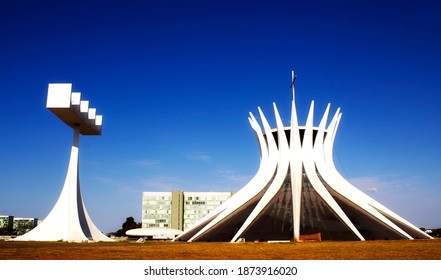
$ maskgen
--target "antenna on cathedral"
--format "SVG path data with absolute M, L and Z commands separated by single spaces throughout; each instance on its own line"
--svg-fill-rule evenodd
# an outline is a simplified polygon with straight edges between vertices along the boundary
M 292 90 L 293 101 L 295 101 L 295 89 L 294 87 L 295 81 L 297 77 L 294 72 L 293 70 L 292 72 L 292 81 L 290 87 Z

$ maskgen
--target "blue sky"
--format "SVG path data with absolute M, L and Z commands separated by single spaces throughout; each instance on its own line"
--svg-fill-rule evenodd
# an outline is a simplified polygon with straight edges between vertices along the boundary
M 237 191 L 249 181 L 256 172 L 259 164 L 259 148 L 247 118 L 260 105 L 274 127 L 272 102 L 276 102 L 286 125 L 289 121 L 291 94 L 289 87 L 292 69 L 297 72 L 296 99 L 300 124 L 305 122 L 311 99 L 316 101 L 316 125 L 329 101 L 333 113 L 339 106 L 343 113 L 334 148 L 336 165 L 345 178 L 389 208 L 420 227 L 441 227 L 441 217 L 436 210 L 441 204 L 441 110 L 441 6 L 433 1 L 228 1 L 25 1 L 5 0 L 0 3 L 0 92 L 3 106 L 0 112 L 0 214 L 44 219 L 56 202 L 64 182 L 72 138 L 72 130 L 45 108 L 48 83 L 68 82 L 103 115 L 103 136 L 82 137 L 80 141 L 80 180 L 86 208 L 95 224 L 104 232 L 116 231 L 129 215 L 141 222 L 141 192 L 146 191 Z

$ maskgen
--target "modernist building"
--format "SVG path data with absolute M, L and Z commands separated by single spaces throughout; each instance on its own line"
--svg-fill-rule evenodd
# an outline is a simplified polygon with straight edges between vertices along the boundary
M 39 221 L 37 218 L 15 218 L 14 216 L 13 225 L 13 231 L 17 234 L 23 234 L 28 232 L 34 228 L 38 225 Z
M 344 179 L 335 168 L 333 160 L 333 143 L 341 117 L 340 109 L 337 109 L 332 119 L 328 125 L 329 104 L 318 126 L 313 126 L 314 108 L 314 101 L 312 101 L 305 126 L 299 125 L 296 112 L 294 87 L 295 77 L 293 72 L 292 87 L 293 94 L 291 118 L 289 127 L 283 124 L 275 104 L 273 104 L 276 123 L 275 129 L 270 126 L 259 107 L 260 124 L 251 112 L 249 120 L 259 143 L 261 155 L 260 167 L 254 178 L 234 196 L 214 210 L 180 235 L 174 240 L 187 241 L 228 241 L 235 242 L 239 240 L 251 241 L 256 240 L 266 241 L 275 240 L 299 240 L 313 238 L 319 240 L 368 240 L 432 238 L 415 226 L 359 190 Z
M 14 216 L 4 215 L 0 215 L 0 235 L 11 235 L 13 230 L 13 224 Z
M 73 139 L 70 157 L 69 164 L 64 185 L 58 200 L 49 214 L 40 225 L 29 232 L 14 239 L 21 241 L 60 241 L 58 240 L 73 242 L 98 241 L 113 241 L 103 234 L 94 224 L 88 214 L 83 201 L 80 187 L 79 176 L 79 141 L 80 135 L 101 135 L 102 123 L 102 116 L 96 114 L 96 108 L 89 108 L 89 101 L 81 100 L 81 92 L 72 92 L 72 84 L 49 84 L 48 89 L 47 103 L 46 107 L 51 111 L 69 126 L 73 128 Z
M 142 228 L 169 228 L 181 230 L 185 230 L 205 216 L 211 211 L 219 206 L 233 195 L 235 192 L 183 192 L 177 191 L 173 192 L 142 192 Z
M 153 227 L 149 228 L 137 228 L 126 231 L 125 233 L 128 237 L 132 239 L 134 238 L 142 241 L 151 240 L 172 240 L 182 233 L 182 230 L 175 229 L 166 227 Z
M 23 234 L 31 230 L 37 226 L 39 222 L 38 218 L 20 218 L 12 216 L 6 216 L 2 215 L 1 217 L 0 215 L 0 235 L 14 235 L 19 234 L 17 235 Z

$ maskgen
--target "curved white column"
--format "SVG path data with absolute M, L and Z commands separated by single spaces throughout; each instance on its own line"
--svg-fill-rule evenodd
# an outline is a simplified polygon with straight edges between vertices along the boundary
M 276 173 L 274 179 L 265 193 L 251 213 L 241 227 L 232 240 L 232 242 L 236 241 L 251 224 L 256 218 L 263 210 L 280 189 L 287 175 L 288 170 L 289 166 L 289 149 L 288 142 L 286 138 L 284 127 L 279 114 L 275 103 L 272 104 L 274 108 L 277 127 L 278 143 L 278 153 L 270 154 L 270 156 L 273 160 L 278 159 L 278 163 Z M 270 135 L 266 134 L 267 138 L 273 138 L 272 133 Z
M 306 156 L 303 157 L 303 161 L 305 169 L 305 172 L 313 187 L 317 192 L 338 216 L 352 231 L 360 240 L 364 240 L 363 236 L 359 232 L 341 208 L 327 190 L 322 183 L 318 177 L 317 174 L 315 163 L 313 156 L 313 122 L 314 100 L 311 105 L 306 124 L 305 128 L 305 132 L 303 142 L 303 150 Z M 329 111 L 329 105 L 328 108 Z
M 248 184 L 233 196 L 198 222 L 189 229 L 188 231 L 201 225 L 212 219 L 212 220 L 190 239 L 188 241 L 193 241 L 233 213 L 241 206 L 249 201 L 259 193 L 268 183 L 271 179 L 277 166 L 277 159 L 270 158 L 269 154 L 274 154 L 277 149 L 277 145 L 271 133 L 271 128 L 260 108 L 259 109 L 260 116 L 267 136 L 267 140 L 265 140 L 262 130 L 259 124 L 252 113 L 250 113 L 249 121 L 257 137 L 261 154 L 261 159 L 258 171 Z M 178 241 L 182 234 L 174 239 Z M 271 135 L 270 139 L 267 135 Z
M 325 140 L 324 133 L 324 125 L 323 120 L 320 125 L 314 147 L 315 152 L 314 155 L 316 162 L 317 168 L 324 181 L 334 190 L 341 195 L 354 203 L 371 215 L 407 238 L 411 239 L 412 237 L 373 208 L 360 196 L 358 191 L 354 191 L 354 187 L 348 187 L 348 182 L 342 179 L 341 175 L 336 175 L 334 170 L 326 164 L 331 164 L 332 158 L 332 150 L 333 140 L 335 137 L 335 132 L 341 115 L 338 109 L 328 129 L 328 133 Z
M 348 182 L 336 169 L 333 159 L 333 146 L 336 133 L 342 114 L 337 111 L 328 129 L 328 133 L 332 133 L 325 139 L 323 148 L 325 161 L 320 165 L 320 173 L 324 175 L 324 180 L 336 191 L 352 201 L 373 216 L 408 239 L 414 239 L 410 235 L 378 211 L 379 210 L 424 235 L 428 238 L 432 238 L 431 236 L 423 232 L 418 228 L 398 215 L 375 200 Z
M 25 234 L 14 239 L 18 241 L 66 241 L 73 242 L 96 241 L 113 241 L 98 230 L 91 220 L 84 206 L 80 190 L 79 175 L 79 129 L 77 126 L 74 130 L 74 135 L 68 170 L 63 188 L 58 200 L 48 216 L 36 228 Z

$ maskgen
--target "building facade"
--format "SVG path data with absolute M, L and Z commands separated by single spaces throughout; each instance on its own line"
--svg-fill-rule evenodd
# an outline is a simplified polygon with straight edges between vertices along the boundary
M 13 225 L 14 216 L 2 215 L 0 217 L 0 235 L 12 235 Z
M 37 226 L 39 221 L 37 218 L 18 218 L 13 216 L 9 216 L 3 215 L 1 216 L 0 217 L 0 235 L 21 235 L 28 232 Z
M 37 218 L 14 218 L 13 223 L 13 232 L 18 235 L 24 234 L 28 232 L 37 226 L 39 221 Z
M 187 229 L 223 203 L 234 194 L 230 192 L 184 192 L 183 218 L 183 222 L 184 226 L 183 230 Z
M 186 192 L 177 191 L 173 192 L 143 192 L 142 197 L 142 228 L 171 228 L 181 230 L 185 230 L 205 216 L 211 211 L 219 206 L 232 196 L 235 192 Z

